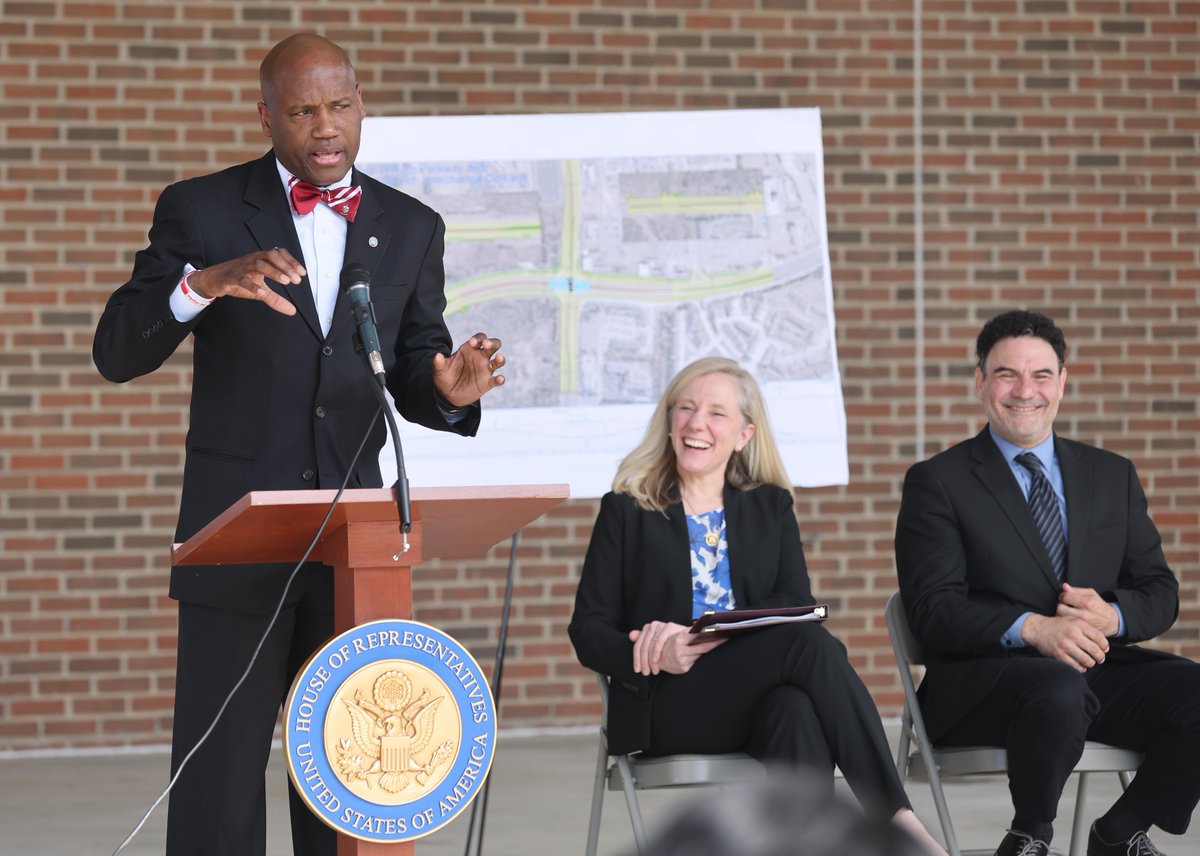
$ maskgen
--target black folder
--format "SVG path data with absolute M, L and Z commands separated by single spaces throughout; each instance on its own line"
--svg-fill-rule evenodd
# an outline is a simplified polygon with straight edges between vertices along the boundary
M 828 607 L 825 603 L 800 606 L 757 609 L 738 609 L 723 611 L 708 611 L 695 620 L 690 628 L 690 633 L 696 635 L 691 644 L 711 636 L 720 635 L 730 635 L 779 624 L 796 622 L 825 621 L 828 615 Z

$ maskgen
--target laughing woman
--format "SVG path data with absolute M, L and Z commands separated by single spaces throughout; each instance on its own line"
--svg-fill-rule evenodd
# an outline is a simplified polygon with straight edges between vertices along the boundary
M 732 638 L 711 638 L 693 644 L 688 625 L 704 611 L 813 604 L 789 481 L 767 423 L 765 408 L 757 382 L 732 360 L 706 357 L 687 366 L 673 379 L 658 404 L 643 442 L 620 464 L 612 491 L 603 498 L 584 564 L 569 632 L 581 664 L 610 677 L 608 732 L 611 752 L 651 754 L 746 752 L 766 762 L 822 769 L 832 790 L 835 763 L 868 813 L 891 818 L 935 854 L 944 854 L 913 813 L 895 769 L 874 702 L 849 663 L 844 646 L 819 624 L 797 623 L 767 627 Z

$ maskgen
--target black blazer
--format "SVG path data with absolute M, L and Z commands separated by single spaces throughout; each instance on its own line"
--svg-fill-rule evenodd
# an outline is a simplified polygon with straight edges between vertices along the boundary
M 1026 500 L 1008 464 L 986 428 L 979 435 L 911 468 L 906 475 L 895 541 L 900 588 L 912 630 L 927 652 L 927 675 L 921 686 L 922 706 L 931 738 L 936 740 L 988 693 L 1011 656 L 1041 656 L 1032 648 L 1005 650 L 1000 637 L 1024 611 L 1054 615 L 1059 588 Z M 1127 634 L 1111 643 L 1109 660 L 1133 660 L 1164 655 L 1131 645 L 1158 635 L 1170 628 L 1178 613 L 1178 585 L 1163 556 L 1159 534 L 1148 514 L 1146 498 L 1132 463 L 1118 455 L 1056 436 L 1055 447 L 1063 477 L 1069 530 L 1066 580 L 1073 585 L 1093 588 L 1122 607 Z
M 690 548 L 682 503 L 674 503 L 664 513 L 643 510 L 626 494 L 608 493 L 603 497 L 583 567 L 569 633 L 581 664 L 611 677 L 608 723 L 609 748 L 616 754 L 643 750 L 649 743 L 651 700 L 658 676 L 643 676 L 634 672 L 629 631 L 656 619 L 688 625 L 692 620 Z M 727 542 L 735 603 L 742 608 L 813 604 L 791 493 L 769 484 L 745 492 L 726 486 L 724 497 Z
M 301 250 L 272 151 L 260 159 L 167 187 L 158 199 L 148 247 L 137 255 L 131 280 L 113 293 L 98 324 L 93 349 L 95 363 L 104 377 L 120 383 L 156 370 L 191 333 L 194 337 L 192 396 L 177 541 L 186 539 L 248 491 L 338 487 L 377 407 L 363 359 L 353 346 L 355 326 L 345 298 L 339 294 L 329 334 L 323 338 L 308 280 L 294 286 L 270 285 L 297 306 L 297 316 L 284 316 L 253 300 L 219 299 L 187 324 L 173 320 L 168 301 L 186 262 L 202 268 L 263 249 L 280 246 L 302 261 Z M 444 322 L 443 222 L 427 206 L 355 170 L 351 180 L 364 188 L 358 214 L 347 230 L 345 260 L 363 263 L 371 273 L 371 292 L 390 390 L 404 418 L 431 428 L 474 434 L 479 418 L 477 405 L 459 425 L 448 426 L 436 403 L 430 366 L 435 352 L 450 353 L 451 343 Z M 236 569 L 174 568 L 171 595 L 186 600 L 253 611 L 271 608 L 279 593 L 282 566 L 243 566 Z M 377 487 L 382 483 L 376 456 L 386 438 L 386 423 L 379 419 L 351 477 L 349 487 Z

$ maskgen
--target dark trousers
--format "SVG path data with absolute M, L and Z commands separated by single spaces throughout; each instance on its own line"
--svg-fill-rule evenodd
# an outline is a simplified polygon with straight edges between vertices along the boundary
M 1183 659 L 1153 659 L 1126 662 L 1110 660 L 1082 674 L 1056 660 L 1035 656 L 1012 658 L 990 695 L 937 742 L 942 745 L 992 745 L 1007 748 L 1009 785 L 1016 816 L 1038 823 L 1053 822 L 1065 783 L 1081 754 L 1085 740 L 1093 740 L 1145 753 L 1145 759 L 1118 806 L 1171 834 L 1184 834 L 1200 795 L 1200 665 Z
M 292 680 L 314 650 L 333 634 L 332 572 L 328 567 L 312 566 L 301 570 L 273 631 L 267 639 L 249 676 L 233 697 L 212 733 L 189 761 L 170 795 L 166 853 L 170 856 L 263 856 L 266 846 L 265 773 L 278 714 Z M 171 775 L 211 723 L 215 714 L 247 665 L 271 615 L 250 614 L 180 602 L 178 658 Z M 336 852 L 336 833 L 309 810 L 289 783 L 293 851 L 298 856 L 333 856 Z
M 824 770 L 832 789 L 832 769 L 836 763 L 865 809 L 888 817 L 910 805 L 898 777 L 875 704 L 848 661 L 845 646 L 817 624 L 790 624 L 761 629 L 733 638 L 701 657 L 686 675 L 661 675 L 652 698 L 651 754 L 746 752 L 758 758 Z

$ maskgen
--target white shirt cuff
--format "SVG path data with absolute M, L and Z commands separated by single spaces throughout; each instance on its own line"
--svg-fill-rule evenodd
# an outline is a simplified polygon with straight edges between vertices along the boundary
M 215 298 L 205 298 L 187 286 L 186 281 L 189 274 L 197 270 L 192 264 L 186 263 L 178 284 L 169 299 L 169 305 L 172 315 L 178 322 L 185 323 L 195 319 Z

